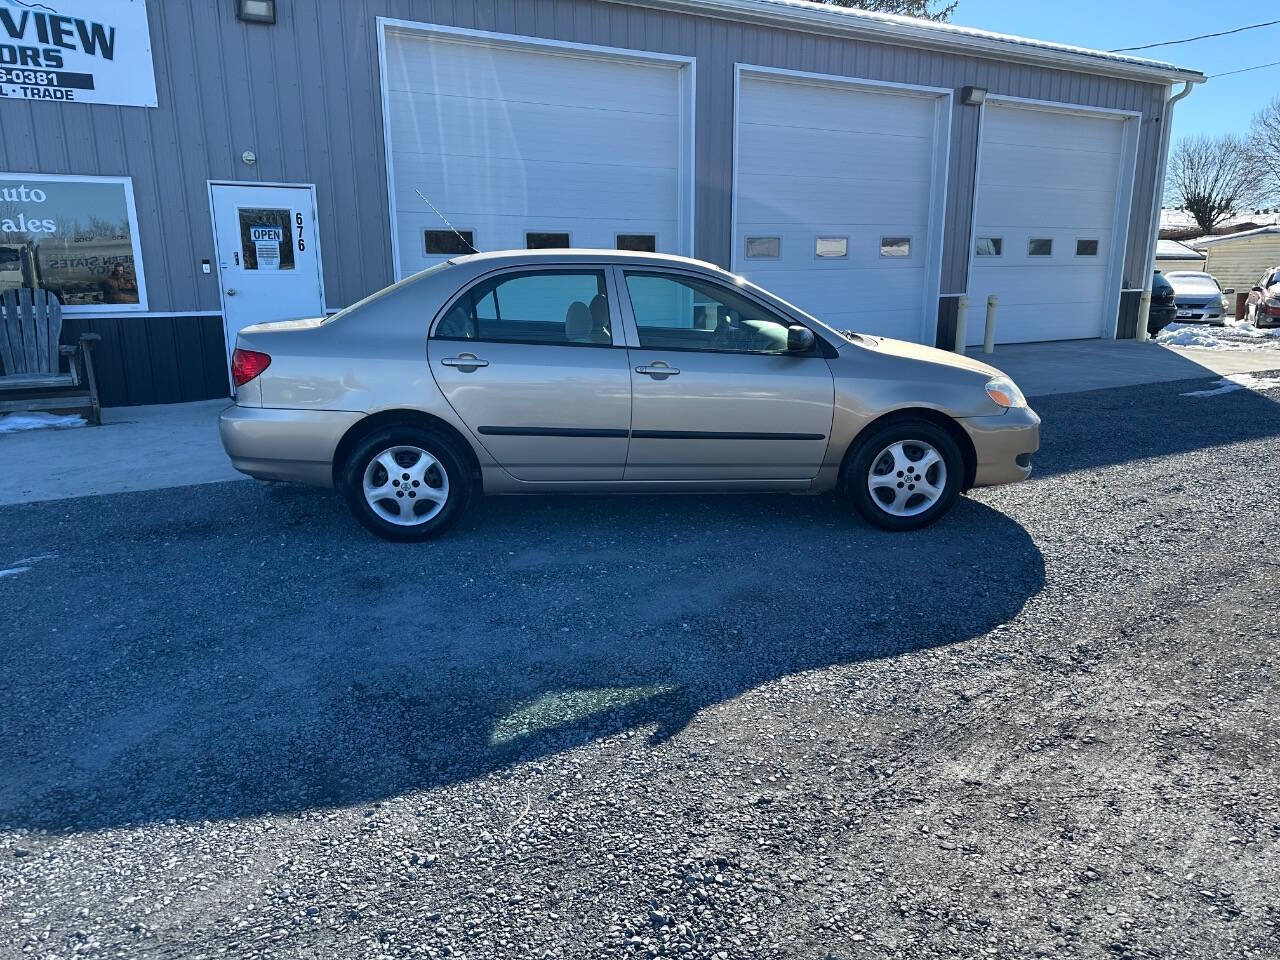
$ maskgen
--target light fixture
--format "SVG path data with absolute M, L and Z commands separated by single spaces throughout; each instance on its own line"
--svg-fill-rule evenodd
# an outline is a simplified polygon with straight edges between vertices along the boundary
M 276 0 L 237 0 L 237 17 L 240 21 L 250 23 L 272 24 L 276 23 Z
M 985 100 L 987 93 L 986 88 L 971 86 L 964 86 L 961 90 L 961 100 L 964 105 L 969 105 L 974 106 L 981 105 Z

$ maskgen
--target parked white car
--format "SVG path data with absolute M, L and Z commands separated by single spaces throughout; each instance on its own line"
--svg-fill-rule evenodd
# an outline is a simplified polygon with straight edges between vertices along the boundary
M 1188 271 L 1176 271 L 1163 274 L 1175 290 L 1176 321 L 1183 323 L 1205 323 L 1218 326 L 1224 325 L 1223 291 L 1215 278 L 1208 273 Z

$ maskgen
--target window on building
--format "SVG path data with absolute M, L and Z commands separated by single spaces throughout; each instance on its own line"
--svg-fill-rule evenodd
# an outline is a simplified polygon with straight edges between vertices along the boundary
M 778 354 L 787 352 L 788 322 L 735 292 L 712 282 L 682 276 L 626 271 L 625 278 L 641 346 L 650 349 L 700 350 L 714 352 Z
M 817 237 L 815 241 L 815 256 L 819 258 L 842 258 L 847 256 L 848 250 L 848 237 Z
M 911 237 L 881 237 L 880 248 L 880 256 L 898 258 L 911 256 Z
M 26 286 L 43 288 L 56 295 L 67 312 L 139 311 L 147 308 L 132 186 L 130 178 L 0 174 L 0 291 Z
M 291 210 L 287 208 L 237 208 L 241 243 L 241 256 L 243 269 L 263 272 L 295 270 L 295 255 L 291 222 Z
M 977 237 L 975 245 L 975 252 L 976 256 L 993 256 L 997 257 L 1002 255 L 1003 241 L 1001 237 Z
M 747 236 L 745 243 L 745 256 L 749 259 L 776 259 L 780 257 L 781 238 L 776 236 Z
M 476 252 L 473 242 L 474 238 L 473 230 L 436 230 L 424 230 L 424 253 L 428 256 L 454 256 Z
M 1033 238 L 1028 240 L 1028 246 L 1027 250 L 1028 256 L 1037 257 L 1047 257 L 1052 255 L 1053 241 L 1048 238 Z
M 570 234 L 566 232 L 526 232 L 526 249 L 566 249 L 570 247 Z
M 1099 249 L 1099 241 L 1096 239 L 1077 239 L 1076 244 L 1076 256 L 1087 257 L 1097 256 Z
M 586 345 L 610 345 L 609 304 L 603 270 L 541 270 L 504 274 L 482 281 L 471 288 L 456 301 L 439 323 L 434 334 L 436 338 L 505 342 Z
M 616 248 L 623 251 L 644 252 L 656 252 L 656 234 L 617 234 L 616 239 Z

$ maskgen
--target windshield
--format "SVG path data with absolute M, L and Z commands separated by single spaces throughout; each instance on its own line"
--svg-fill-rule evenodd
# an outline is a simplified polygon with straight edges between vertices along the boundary
M 1220 292 L 1220 288 L 1214 278 L 1206 273 L 1196 272 L 1173 272 L 1164 274 L 1174 288 L 1176 293 L 1199 294 L 1212 294 Z

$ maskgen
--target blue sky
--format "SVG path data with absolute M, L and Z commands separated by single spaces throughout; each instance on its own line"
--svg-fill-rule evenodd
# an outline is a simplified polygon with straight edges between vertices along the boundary
M 1171 40 L 1280 18 L 1280 5 L 1261 3 L 1254 0 L 1076 0 L 959 0 L 953 23 L 1099 49 L 1108 49 Z M 1246 132 L 1254 113 L 1280 92 L 1280 66 L 1213 80 L 1199 86 L 1175 108 L 1174 138 L 1197 133 Z M 1202 71 L 1208 74 L 1280 60 L 1280 24 L 1229 36 L 1136 53 Z

